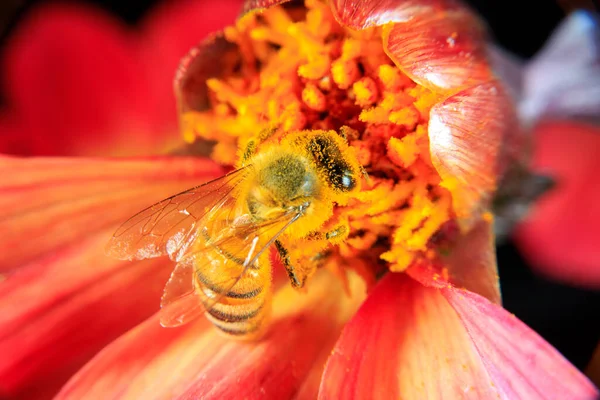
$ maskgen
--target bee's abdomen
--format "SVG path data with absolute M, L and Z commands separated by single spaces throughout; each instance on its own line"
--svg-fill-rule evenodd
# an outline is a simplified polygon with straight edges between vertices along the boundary
M 207 318 L 218 328 L 225 333 L 234 336 L 244 336 L 257 334 L 265 324 L 270 308 L 270 276 L 260 276 L 264 274 L 258 273 L 243 277 L 228 293 L 222 295 L 216 292 L 211 294 L 223 296 L 216 303 L 207 309 L 206 314 Z M 210 296 L 207 291 L 211 289 L 205 288 L 205 293 Z M 258 269 L 251 272 L 263 272 Z M 263 269 L 270 270 L 270 268 L 264 268 Z M 270 275 L 270 271 L 265 272 Z
M 206 316 L 216 327 L 226 334 L 234 336 L 253 336 L 259 333 L 266 322 L 270 309 L 271 291 L 271 268 L 267 259 L 261 260 L 262 264 L 249 267 L 242 277 L 232 286 L 225 282 L 232 282 L 243 268 L 242 262 L 229 255 L 226 249 L 213 249 L 210 253 L 205 255 L 206 260 L 210 259 L 213 264 L 211 268 L 197 268 L 196 273 L 197 284 L 202 301 L 206 308 Z M 217 263 L 221 266 L 216 268 L 213 263 Z M 218 301 L 214 302 L 215 297 Z

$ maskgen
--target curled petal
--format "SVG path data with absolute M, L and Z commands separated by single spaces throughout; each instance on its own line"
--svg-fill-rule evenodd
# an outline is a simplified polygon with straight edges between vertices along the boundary
M 384 45 L 387 49 L 387 53 L 401 70 L 416 82 L 436 92 L 454 92 L 473 85 L 492 80 L 492 73 L 486 59 L 482 30 L 478 20 L 469 12 L 465 10 L 450 12 L 433 12 L 416 16 L 407 22 L 389 25 L 384 30 Z
M 180 115 L 188 111 L 200 111 L 205 109 L 209 106 L 208 89 L 206 83 L 207 79 L 224 75 L 230 74 L 240 60 L 236 45 L 226 40 L 220 33 L 207 39 L 188 53 L 182 60 L 175 76 L 174 89 Z
M 101 348 L 157 310 L 161 291 L 172 267 L 168 260 L 153 260 L 131 264 L 110 259 L 103 254 L 103 246 L 111 233 L 104 231 L 29 264 L 0 280 L 0 351 L 3 355 L 0 359 L 0 396 L 34 398 L 40 392 L 56 392 L 61 384 Z
M 548 344 L 508 312 L 477 295 L 447 285 L 439 289 L 423 286 L 406 276 L 388 274 L 375 288 L 365 303 L 344 329 L 326 366 L 319 394 L 320 399 L 383 399 L 392 398 L 415 399 L 549 399 L 553 398 L 587 400 L 595 399 L 598 393 L 591 383 Z
M 443 181 L 442 185 L 449 189 L 452 194 L 454 209 L 463 228 L 469 229 L 485 209 L 507 164 L 507 160 L 518 147 L 516 143 L 503 143 L 510 131 L 516 131 L 517 124 L 510 98 L 496 80 L 469 88 L 450 97 L 433 107 L 430 114 L 429 128 L 430 148 L 433 163 Z
M 352 298 L 345 297 L 341 282 L 323 270 L 311 282 L 308 293 L 300 294 L 290 287 L 284 288 L 275 296 L 273 314 L 269 332 L 260 342 L 250 343 L 223 338 L 203 319 L 181 328 L 165 329 L 160 327 L 157 318 L 150 319 L 109 346 L 76 375 L 63 389 L 57 398 L 62 399 L 89 397 L 146 399 L 171 398 L 175 399 L 278 398 L 315 398 L 324 363 L 344 323 L 354 312 L 364 297 L 364 286 L 358 279 L 352 281 Z M 124 364 L 123 359 L 136 361 Z M 147 382 L 157 382 L 153 386 Z
M 163 198 L 221 175 L 221 168 L 209 161 L 195 158 L 86 159 L 40 158 L 28 158 L 0 157 L 0 238 L 0 252 L 3 256 L 0 265 L 0 271 L 7 271 L 18 267 L 73 241 L 77 241 L 104 228 L 113 227 L 141 209 Z
M 534 206 L 530 214 L 516 229 L 515 242 L 532 267 L 542 274 L 574 284 L 595 288 L 600 287 L 600 255 L 598 251 L 600 240 L 600 208 L 596 205 L 600 194 L 597 175 L 600 168 L 600 160 L 598 156 L 600 147 L 600 128 L 591 125 L 569 122 L 547 122 L 537 126 L 535 132 L 535 150 L 533 156 L 533 171 L 552 177 L 555 181 L 555 187 L 543 196 Z
M 263 9 L 276 5 L 282 4 L 287 2 L 291 0 L 244 0 L 243 11 L 246 12 Z
M 493 219 L 485 219 L 480 221 L 468 232 L 459 236 L 449 253 L 441 256 L 442 265 L 438 266 L 431 265 L 427 263 L 414 265 L 407 271 L 409 275 L 426 286 L 442 288 L 449 283 L 457 287 L 463 288 L 480 295 L 497 304 L 501 304 L 501 297 L 497 267 L 493 225 Z
M 379 26 L 387 24 L 391 22 L 399 23 L 408 21 L 417 15 L 428 13 L 453 12 L 466 9 L 461 1 L 449 0 L 409 0 L 405 1 L 385 0 L 332 0 L 332 6 L 333 10 L 340 22 L 349 27 L 355 29 L 363 29 L 374 26 Z

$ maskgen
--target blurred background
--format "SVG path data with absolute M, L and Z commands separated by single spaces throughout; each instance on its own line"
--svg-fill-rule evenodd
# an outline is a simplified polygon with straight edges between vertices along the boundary
M 589 290 L 558 283 L 534 274 L 510 240 L 497 247 L 504 306 L 540 334 L 580 369 L 585 369 L 600 338 L 600 291 Z M 497 43 L 514 54 L 526 59 L 536 53 L 566 13 L 577 7 L 592 9 L 597 5 L 593 1 L 513 0 L 469 0 L 470 5 L 480 13 L 487 22 Z M 48 1 L 39 0 L 31 1 L 1 0 L 0 5 L 0 54 L 4 56 L 4 48 L 19 25 L 35 8 Z M 151 10 L 158 5 L 157 1 L 86 0 L 78 2 L 96 6 L 133 28 Z M 0 101 L 5 101 L 4 88 L 0 86 Z

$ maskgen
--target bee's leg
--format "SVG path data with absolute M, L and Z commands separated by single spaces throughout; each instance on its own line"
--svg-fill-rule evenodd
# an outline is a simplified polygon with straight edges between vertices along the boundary
M 325 232 L 314 232 L 310 233 L 309 238 L 317 240 L 328 240 L 337 238 L 347 233 L 347 225 L 342 224 L 329 231 Z
M 271 137 L 276 132 L 278 127 L 273 127 L 271 126 L 264 129 L 259 133 L 257 138 L 250 140 L 247 145 L 242 156 L 244 166 L 248 160 L 255 154 L 257 149 L 259 145 Z
M 287 250 L 279 240 L 275 240 L 275 246 L 285 267 L 293 287 L 298 288 L 303 288 L 305 281 L 305 276 L 303 279 L 299 279 L 292 264 L 291 264 Z

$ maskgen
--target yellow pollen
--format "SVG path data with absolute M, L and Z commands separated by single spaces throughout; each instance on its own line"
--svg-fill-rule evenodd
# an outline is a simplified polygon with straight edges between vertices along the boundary
M 352 31 L 339 25 L 326 3 L 318 0 L 306 0 L 304 7 L 292 8 L 272 7 L 260 13 L 249 13 L 225 31 L 225 38 L 239 47 L 240 63 L 233 74 L 207 80 L 211 107 L 203 112 L 191 111 L 182 116 L 184 137 L 189 143 L 198 138 L 218 141 L 211 156 L 218 162 L 237 167 L 243 165 L 240 159 L 249 143 L 257 144 L 256 152 L 260 153 L 262 144 L 280 141 L 285 135 L 304 129 L 335 130 L 348 144 L 368 177 L 348 204 L 337 204 L 332 217 L 323 225 L 323 231 L 336 228 L 339 233 L 328 238 L 327 247 L 320 241 L 290 250 L 290 259 L 300 268 L 307 268 L 315 254 L 325 251 L 328 255 L 323 264 L 354 268 L 370 283 L 383 268 L 400 273 L 418 260 L 436 258 L 438 244 L 451 237 L 455 223 L 451 197 L 447 187 L 453 183 L 447 179 L 441 187 L 439 175 L 431 163 L 427 130 L 430 109 L 441 100 L 440 96 L 415 83 L 393 64 L 382 47 L 382 28 L 373 28 L 363 31 Z M 277 135 L 261 137 L 272 127 L 277 127 Z

